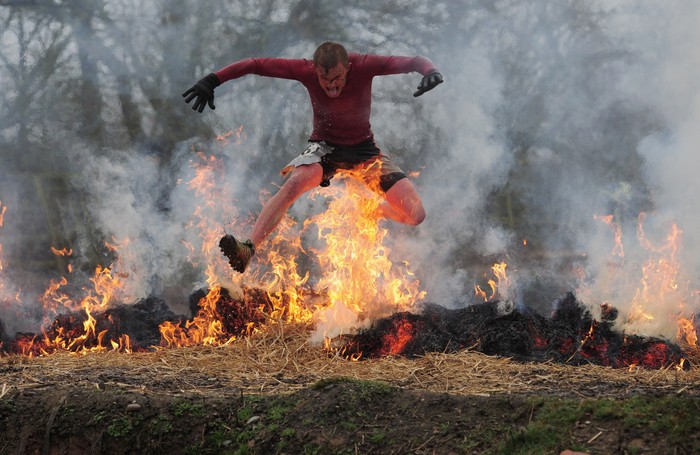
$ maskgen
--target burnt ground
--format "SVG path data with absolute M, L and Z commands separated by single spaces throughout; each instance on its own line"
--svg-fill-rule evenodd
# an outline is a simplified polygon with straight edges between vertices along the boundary
M 308 328 L 284 326 L 222 347 L 181 348 L 129 354 L 107 352 L 82 355 L 61 353 L 39 358 L 12 356 L 0 357 L 0 454 L 160 454 L 373 454 L 560 453 L 569 449 L 593 454 L 700 453 L 700 375 L 692 368 L 688 370 L 623 368 L 548 362 L 523 362 L 467 350 L 454 353 L 434 353 L 412 358 L 392 357 L 354 362 L 330 355 L 308 343 Z

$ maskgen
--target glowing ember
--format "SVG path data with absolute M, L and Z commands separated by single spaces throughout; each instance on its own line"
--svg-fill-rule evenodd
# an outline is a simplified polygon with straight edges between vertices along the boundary
M 499 355 L 526 361 L 554 361 L 576 365 L 589 363 L 620 368 L 631 366 L 654 369 L 670 367 L 689 368 L 678 346 L 657 338 L 625 335 L 613 330 L 611 320 L 596 321 L 571 293 L 557 303 L 557 308 L 551 318 L 546 318 L 529 311 L 513 311 L 504 313 L 496 301 L 476 304 L 463 309 L 451 310 L 435 305 L 424 305 L 420 314 L 399 313 L 378 321 L 371 327 L 355 335 L 344 335 L 337 340 L 336 349 L 341 355 L 352 359 L 381 357 L 387 355 L 419 356 L 429 352 L 453 352 L 467 348 L 491 355 Z
M 408 344 L 413 338 L 415 334 L 415 328 L 411 321 L 404 319 L 401 319 L 394 321 L 394 327 L 383 337 L 382 346 L 379 350 L 379 355 L 381 356 L 402 354 Z

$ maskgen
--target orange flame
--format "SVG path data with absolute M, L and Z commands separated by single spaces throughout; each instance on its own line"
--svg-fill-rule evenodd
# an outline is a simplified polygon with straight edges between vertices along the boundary
M 387 229 L 380 226 L 378 214 L 379 205 L 383 201 L 374 193 L 369 191 L 359 180 L 362 170 L 338 174 L 337 181 L 345 183 L 345 188 L 331 187 L 316 192 L 330 198 L 327 210 L 306 221 L 305 228 L 315 227 L 318 239 L 323 247 L 311 249 L 323 273 L 317 285 L 328 295 L 328 306 L 314 315 L 318 322 L 316 339 L 320 335 L 332 337 L 345 330 L 397 311 L 406 310 L 425 297 L 425 292 L 421 290 L 419 281 L 414 278 L 408 263 L 404 261 L 399 267 L 390 260 L 390 250 L 385 244 Z
M 55 255 L 60 256 L 72 256 L 73 253 L 72 249 L 68 248 L 58 249 L 52 246 L 51 245 L 51 250 Z
M 475 296 L 486 301 L 494 300 L 499 295 L 504 298 L 506 298 L 511 285 L 510 280 L 506 273 L 507 264 L 504 261 L 499 263 L 495 263 L 491 268 L 494 275 L 495 279 L 489 279 L 487 282 L 490 288 L 490 294 L 483 290 L 479 284 L 475 285 Z
M 614 234 L 614 238 L 615 244 L 611 254 L 621 257 L 624 257 L 624 250 L 622 240 L 622 229 L 619 223 L 615 222 L 613 215 L 607 215 L 603 216 L 595 215 L 594 218 L 602 221 L 613 230 Z
M 262 261 L 267 263 L 269 271 L 262 276 L 261 280 L 265 282 L 265 289 L 275 309 L 270 316 L 274 319 L 279 319 L 289 322 L 302 322 L 310 320 L 312 315 L 311 310 L 305 299 L 310 293 L 307 284 L 310 276 L 309 272 L 302 272 L 297 261 L 298 257 L 305 252 L 301 244 L 301 237 L 295 228 L 297 224 L 288 216 L 283 218 L 278 227 L 276 235 L 270 240 L 267 257 Z
M 186 321 L 184 327 L 179 324 L 174 324 L 168 321 L 161 324 L 160 329 L 163 345 L 169 347 L 194 346 L 194 345 L 215 346 L 227 344 L 234 340 L 236 337 L 227 336 L 217 315 L 216 308 L 216 304 L 219 299 L 221 288 L 218 286 L 212 286 L 206 296 L 200 300 L 199 305 L 200 308 L 196 316 L 191 321 Z
M 52 246 L 51 247 L 51 251 L 57 256 L 66 257 L 70 257 L 73 253 L 72 249 L 68 248 L 58 249 Z M 72 264 L 68 263 L 67 265 L 67 269 L 68 273 L 72 273 Z
M 50 318 L 52 318 L 58 314 L 59 310 L 64 308 L 68 309 L 72 309 L 72 302 L 69 296 L 65 293 L 59 292 L 62 287 L 68 285 L 68 280 L 63 276 L 59 281 L 51 280 L 49 286 L 40 298 L 40 302 L 43 304 L 44 314 Z
M 219 250 L 216 246 L 221 235 L 221 225 L 216 220 L 216 214 L 222 212 L 221 208 L 228 206 L 220 187 L 225 178 L 223 161 L 215 155 L 208 155 L 200 151 L 196 151 L 196 159 L 190 162 L 194 175 L 187 183 L 187 187 L 192 190 L 201 202 L 194 210 L 188 228 L 194 228 L 201 242 L 200 252 L 204 258 L 211 258 Z M 161 345 L 168 347 L 177 347 L 199 345 L 215 346 L 229 343 L 233 338 L 226 335 L 216 310 L 216 305 L 222 292 L 216 268 L 217 263 L 211 261 L 207 264 L 205 273 L 208 286 L 207 295 L 199 301 L 199 310 L 192 320 L 177 324 L 167 321 L 160 325 Z M 194 257 L 195 246 L 185 241 L 185 246 L 193 257 L 192 261 L 196 264 Z M 223 260 L 217 256 L 219 265 Z M 229 135 L 225 135 L 221 140 L 225 140 Z
M 679 317 L 677 324 L 678 330 L 677 335 L 677 339 L 685 342 L 692 346 L 697 346 L 698 337 L 695 320 L 696 318 L 694 314 L 691 318 Z
M 236 141 L 235 139 L 235 144 L 240 144 L 247 138 L 243 131 L 243 124 L 234 131 L 229 131 L 216 137 L 217 141 L 221 142 L 221 145 L 226 145 L 230 143 L 229 138 L 235 135 Z
M 59 280 L 52 280 L 47 288 L 39 299 L 43 306 L 44 323 L 50 323 L 63 309 L 72 312 L 82 312 L 85 318 L 82 322 L 82 331 L 77 329 L 74 316 L 54 321 L 51 327 L 42 329 L 42 337 L 36 336 L 29 339 L 22 339 L 17 342 L 20 351 L 26 355 L 47 355 L 57 351 L 86 352 L 92 351 L 115 350 L 122 352 L 132 352 L 131 342 L 128 335 L 116 334 L 116 339 L 107 339 L 107 330 L 97 331 L 97 321 L 94 316 L 95 311 L 108 309 L 113 297 L 123 284 L 120 276 L 113 275 L 110 268 L 98 265 L 94 275 L 90 280 L 93 284 L 93 289 L 82 289 L 87 293 L 77 304 L 61 289 L 68 284 L 67 278 L 63 277 Z M 51 247 L 55 255 L 68 256 L 73 253 L 70 248 L 58 249 Z M 116 250 L 119 246 L 107 244 L 108 248 Z
M 415 328 L 412 322 L 406 319 L 400 319 L 402 320 L 395 321 L 393 329 L 382 338 L 382 344 L 378 354 L 381 356 L 394 355 L 400 355 L 415 335 Z
M 253 279 L 264 289 L 272 305 L 267 314 L 268 322 L 304 322 L 315 319 L 321 328 L 321 333 L 337 332 L 348 327 L 346 323 L 369 320 L 399 309 L 406 309 L 425 296 L 406 262 L 395 266 L 389 258 L 390 250 L 383 243 L 388 230 L 380 228 L 376 210 L 381 200 L 355 179 L 348 179 L 346 175 L 337 175 L 336 182 L 345 184 L 345 191 L 341 192 L 341 188 L 315 190 L 310 196 L 322 195 L 328 199 L 328 210 L 307 220 L 301 229 L 290 216 L 283 217 L 273 237 L 268 240 L 246 273 L 247 280 Z M 216 307 L 220 289 L 217 264 L 223 263 L 228 272 L 228 266 L 215 247 L 221 235 L 220 225 L 208 214 L 209 210 L 220 210 L 226 203 L 217 202 L 217 179 L 224 177 L 218 171 L 218 160 L 200 153 L 193 179 L 187 184 L 203 201 L 193 215 L 193 221 L 188 227 L 197 229 L 203 241 L 202 253 L 216 258 L 207 269 L 208 295 L 202 299 L 198 313 L 191 321 L 179 324 L 166 323 L 161 326 L 162 344 L 169 347 L 197 344 L 219 344 L 232 342 L 232 338 L 223 333 Z M 316 229 L 318 246 L 309 247 L 310 257 L 302 245 L 302 237 L 312 229 Z M 320 277 L 312 288 L 309 283 L 311 272 L 302 268 L 299 262 L 304 257 L 306 268 L 320 268 Z M 329 315 L 338 313 L 346 314 L 347 321 L 342 321 Z M 236 283 L 241 275 L 230 276 Z
M 340 189 L 323 189 L 312 193 L 327 198 L 329 208 L 300 226 L 289 216 L 283 218 L 274 236 L 270 240 L 247 273 L 246 280 L 258 281 L 272 306 L 259 305 L 267 323 L 317 321 L 323 328 L 323 333 L 345 329 L 344 322 L 330 318 L 331 313 L 345 312 L 352 323 L 363 322 L 411 307 L 425 295 L 408 262 L 392 263 L 390 249 L 385 245 L 387 232 L 380 224 L 377 213 L 381 199 L 355 179 L 348 179 L 346 175 L 337 175 L 336 182 L 346 187 L 341 196 Z M 222 232 L 220 219 L 235 219 L 235 213 L 226 213 L 226 207 L 231 207 L 229 192 L 221 190 L 225 180 L 223 160 L 215 156 L 196 150 L 192 163 L 193 175 L 186 185 L 200 200 L 187 226 L 199 239 L 182 241 L 194 260 L 207 259 L 205 271 L 208 294 L 199 302 L 198 311 L 192 319 L 181 323 L 164 322 L 161 326 L 162 346 L 220 345 L 232 342 L 237 337 L 225 331 L 217 305 L 222 296 L 221 277 L 226 277 L 235 286 L 240 285 L 241 275 L 234 274 L 216 247 Z M 106 310 L 124 288 L 129 275 L 119 272 L 119 260 L 108 267 L 98 266 L 92 279 L 93 289 L 83 289 L 86 295 L 75 302 L 64 289 L 69 279 L 52 280 L 41 299 L 47 319 L 55 318 L 53 324 L 40 335 L 16 341 L 20 350 L 28 355 L 44 355 L 61 350 L 82 352 L 110 349 L 131 353 L 131 340 L 125 335 L 116 336 L 103 328 Z M 316 242 L 306 251 L 301 241 L 312 228 L 317 230 Z M 115 253 L 123 253 L 128 243 L 127 238 L 122 242 L 112 241 L 105 246 Z M 57 256 L 72 256 L 72 249 L 51 247 Z M 246 335 L 257 329 L 255 323 L 249 322 Z M 227 134 L 218 139 L 226 143 L 233 134 Z M 313 287 L 309 282 L 311 276 L 318 276 Z M 60 315 L 64 308 L 75 314 Z M 235 134 L 242 138 L 242 126 Z
M 664 243 L 659 246 L 653 245 L 644 232 L 643 225 L 646 215 L 642 213 L 639 217 L 637 236 L 641 245 L 652 254 L 648 261 L 643 265 L 641 282 L 632 300 L 632 306 L 628 320 L 629 323 L 652 322 L 660 313 L 654 309 L 665 309 L 677 313 L 682 310 L 688 283 L 685 287 L 678 282 L 682 275 L 680 269 L 680 262 L 677 257 L 677 253 L 682 235 L 682 231 L 673 223 Z
M 628 291 L 630 306 L 624 322 L 626 330 L 657 335 L 661 333 L 671 338 L 674 329 L 679 340 L 694 344 L 698 341 L 694 326 L 694 317 L 687 316 L 686 309 L 691 300 L 697 300 L 697 294 L 691 291 L 690 281 L 683 272 L 679 255 L 683 231 L 673 222 L 664 240 L 657 245 L 648 238 L 644 228 L 647 214 L 641 213 L 638 218 L 637 227 L 637 240 L 647 258 L 637 269 L 632 269 L 634 261 L 618 262 L 602 278 L 600 283 L 615 287 L 605 290 L 618 293 L 624 298 L 624 294 Z M 615 247 L 611 254 L 620 258 L 624 258 L 621 227 L 611 216 L 596 217 L 612 227 L 615 235 Z M 631 283 L 631 289 L 627 290 L 622 282 L 634 273 L 640 273 L 639 281 Z

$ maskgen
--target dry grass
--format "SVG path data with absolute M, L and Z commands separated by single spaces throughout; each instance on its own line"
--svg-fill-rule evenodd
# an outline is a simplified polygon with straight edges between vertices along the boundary
M 465 350 L 456 354 L 432 353 L 413 359 L 390 357 L 377 360 L 351 361 L 327 354 L 322 347 L 308 343 L 310 328 L 305 326 L 282 325 L 234 342 L 226 346 L 181 348 L 129 354 L 110 352 L 82 354 L 62 353 L 36 358 L 9 356 L 0 358 L 0 396 L 12 389 L 27 390 L 58 385 L 93 386 L 99 388 L 112 387 L 149 392 L 176 394 L 180 393 L 221 394 L 237 393 L 280 394 L 291 393 L 323 379 L 344 377 L 385 382 L 403 388 L 442 393 L 473 395 L 517 394 L 604 397 L 619 397 L 642 393 L 700 395 L 700 373 L 696 368 L 681 372 L 674 367 L 656 371 L 640 369 L 615 369 L 593 365 L 577 366 L 552 363 L 524 363 Z M 698 364 L 700 353 L 695 348 L 687 350 L 691 363 Z

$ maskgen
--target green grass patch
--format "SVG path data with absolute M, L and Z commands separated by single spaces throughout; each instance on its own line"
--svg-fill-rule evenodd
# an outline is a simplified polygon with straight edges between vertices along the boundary
M 160 414 L 155 418 L 150 421 L 150 428 L 153 433 L 157 435 L 162 435 L 170 433 L 173 429 L 173 424 L 171 420 L 167 416 Z
M 125 437 L 129 435 L 133 429 L 133 426 L 130 420 L 126 417 L 118 417 L 111 421 L 107 428 L 107 434 L 115 438 L 121 438 Z
M 641 435 L 651 433 L 664 435 L 664 439 L 672 446 L 683 444 L 688 434 L 694 434 L 700 431 L 700 420 L 696 417 L 700 411 L 700 401 L 696 399 L 688 399 L 677 397 L 660 397 L 636 396 L 628 399 L 550 399 L 540 398 L 532 401 L 532 419 L 524 429 L 511 433 L 507 438 L 494 452 L 501 454 L 526 454 L 554 452 L 563 448 L 586 451 L 587 447 L 578 445 L 571 441 L 571 433 L 577 422 L 590 421 L 595 425 L 621 428 L 628 432 L 637 432 Z M 504 427 L 504 433 L 510 431 Z
M 174 400 L 171 404 L 171 410 L 175 416 L 179 417 L 183 416 L 200 417 L 204 416 L 204 407 L 202 404 L 194 403 L 190 401 L 186 400 Z

